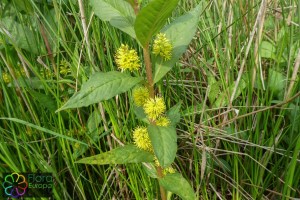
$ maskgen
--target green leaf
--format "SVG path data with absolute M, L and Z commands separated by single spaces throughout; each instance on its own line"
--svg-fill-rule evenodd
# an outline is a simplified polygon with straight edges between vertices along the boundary
M 148 129 L 149 136 L 153 146 L 155 154 L 160 164 L 163 168 L 170 166 L 174 161 L 176 155 L 177 147 L 177 140 L 176 129 L 173 127 L 163 127 L 151 125 L 150 126 L 149 124 Z
M 230 173 L 232 172 L 232 169 L 229 163 L 225 160 L 221 158 L 215 158 L 214 161 L 216 165 L 222 168 L 225 172 Z
M 24 11 L 29 14 L 32 13 L 33 13 L 33 8 L 30 2 L 31 1 L 17 0 L 12 0 L 13 5 L 15 6 L 18 11 Z
M 147 4 L 144 8 L 141 9 L 136 18 L 136 20 L 134 26 L 137 38 L 143 47 L 145 47 L 150 41 L 153 35 L 155 34 L 165 25 L 166 21 L 171 14 L 177 5 L 179 0 L 152 0 L 151 2 Z
M 226 91 L 221 92 L 219 96 L 215 102 L 212 107 L 215 108 L 224 107 L 222 106 L 227 106 L 229 102 L 230 96 L 227 94 L 230 94 L 231 95 L 233 91 L 235 86 L 235 82 L 233 82 Z M 235 95 L 233 99 L 235 99 L 240 96 L 243 91 L 247 86 L 247 77 L 245 76 L 243 76 L 239 83 L 239 84 L 236 91 Z
M 137 118 L 138 119 L 148 124 L 150 124 L 149 119 L 148 119 L 146 114 L 145 113 L 143 108 L 138 106 L 135 106 L 134 104 L 134 112 Z
M 46 30 L 45 33 L 47 36 L 48 41 L 50 46 L 51 46 L 51 50 L 54 52 L 57 52 L 58 50 L 58 45 L 60 38 L 59 40 L 57 35 L 56 35 L 59 29 L 58 28 L 58 21 L 56 17 L 55 9 L 51 9 L 50 11 L 45 14 L 44 19 L 45 19 L 44 26 Z
M 267 41 L 262 41 L 260 45 L 260 56 L 263 58 L 270 58 L 276 60 L 275 57 L 276 59 L 276 50 L 275 46 L 271 43 Z
M 285 77 L 282 73 L 275 70 L 271 68 L 269 68 L 268 79 L 268 87 L 277 97 L 282 98 L 283 98 L 285 89 L 286 78 Z
M 93 9 L 93 10 L 98 17 L 103 21 L 107 21 L 113 26 L 119 29 L 128 34 L 132 37 L 135 38 L 134 24 L 135 20 L 135 14 L 133 9 L 131 5 L 127 2 L 123 0 L 90 0 L 90 4 Z
M 77 108 L 90 105 L 96 103 L 98 103 L 104 100 L 107 100 L 119 94 L 127 91 L 142 80 L 142 78 L 132 77 L 128 74 L 123 73 L 115 71 L 105 73 L 101 72 L 94 73 L 89 80 L 83 84 L 81 90 L 73 95 L 68 101 L 68 102 L 55 112 L 70 108 Z
M 262 41 L 260 45 L 260 47 L 259 52 L 261 57 L 264 58 L 272 59 L 278 62 L 284 62 L 285 60 L 281 55 L 280 57 L 277 53 L 276 55 L 276 46 L 273 44 L 267 41 Z
M 21 77 L 23 78 L 18 78 L 17 81 L 14 81 L 8 84 L 8 87 L 18 87 L 18 86 L 22 88 L 35 89 L 45 89 L 45 88 L 42 81 L 39 78 L 35 77 L 27 78 Z
M 133 7 L 135 4 L 134 0 L 126 0 L 126 2 L 131 3 L 129 4 Z
M 180 120 L 180 113 L 179 113 L 182 102 L 177 103 L 175 106 L 174 106 L 168 110 L 166 114 L 169 119 L 170 119 L 171 123 L 170 125 L 175 127 L 176 125 Z
M 184 15 L 176 19 L 172 23 L 165 27 L 162 31 L 171 42 L 173 46 L 172 55 L 171 60 L 165 61 L 159 58 L 155 64 L 154 83 L 158 82 L 168 71 L 170 71 L 175 64 L 181 56 L 186 50 L 189 44 L 193 38 L 197 29 L 198 22 L 202 7 L 202 4 L 199 4 L 196 8 Z
M 120 164 L 135 163 L 148 162 L 152 162 L 154 158 L 152 154 L 143 150 L 140 149 L 133 145 L 125 145 L 127 146 L 119 147 L 108 152 L 103 153 L 93 156 L 81 159 L 75 163 L 94 164 L 100 165 L 111 164 Z
M 34 90 L 29 89 L 29 94 L 33 97 L 36 102 L 37 102 L 42 106 L 46 108 L 51 112 L 53 112 L 57 109 L 57 105 L 55 99 L 53 99 L 53 97 L 49 95 L 38 92 L 37 92 Z
M 148 175 L 149 176 L 152 178 L 158 178 L 157 172 L 155 166 L 155 164 L 153 163 L 146 163 L 142 165 L 145 171 Z
M 212 105 L 215 101 L 215 100 L 219 94 L 220 93 L 220 89 L 221 81 L 217 81 L 219 82 L 216 82 L 211 85 L 210 86 L 210 90 L 208 96 L 210 102 Z
M 36 38 L 33 32 L 30 28 L 18 23 L 19 22 L 14 21 L 12 17 L 5 17 L 7 18 L 0 19 L 0 33 L 5 33 L 5 34 L 9 39 L 8 41 L 19 48 L 24 49 L 31 52 L 32 53 L 37 54 L 46 53 L 44 52 L 39 52 L 38 44 L 36 42 Z
M 92 132 L 97 129 L 99 125 L 101 122 L 101 116 L 99 110 L 96 110 L 92 112 L 89 117 L 87 123 L 87 127 L 90 133 L 91 132 Z
M 172 174 L 168 174 L 161 179 L 159 179 L 159 181 L 160 185 L 164 187 L 167 190 L 171 192 L 176 194 L 184 200 L 195 200 L 196 198 L 196 196 L 192 188 L 186 179 L 182 177 L 182 175 L 178 173 L 174 173 Z

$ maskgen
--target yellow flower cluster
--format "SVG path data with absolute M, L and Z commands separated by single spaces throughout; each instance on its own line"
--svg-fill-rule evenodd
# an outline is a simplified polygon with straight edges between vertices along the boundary
M 159 168 L 160 164 L 156 156 L 154 156 L 154 164 L 157 168 L 158 166 Z
M 134 101 L 137 106 L 143 106 L 145 113 L 149 119 L 154 120 L 155 120 L 156 125 L 161 126 L 168 126 L 170 123 L 169 119 L 162 115 L 166 111 L 166 107 L 162 97 L 149 98 L 149 92 L 147 88 L 145 87 L 140 87 L 133 90 L 133 95 Z M 133 132 L 133 136 L 134 144 L 139 148 L 147 151 L 152 153 L 154 152 L 150 138 L 146 127 L 137 127 Z
M 7 73 L 8 72 L 3 72 L 2 74 L 2 78 L 4 82 L 4 83 L 9 84 L 7 83 L 11 83 L 12 79 L 12 78 L 11 74 Z M 14 73 L 15 71 L 15 75 L 17 79 L 23 76 L 26 76 L 25 70 L 23 69 L 22 69 L 19 71 L 15 70 Z
M 170 60 L 172 55 L 172 46 L 169 40 L 167 39 L 165 34 L 163 33 L 159 33 L 156 37 L 154 41 L 153 48 L 153 53 L 156 55 L 158 55 L 164 58 L 165 62 L 167 60 Z
M 152 98 L 148 99 L 143 106 L 145 112 L 149 119 L 150 118 L 151 120 L 155 120 L 161 115 L 165 112 L 166 108 L 163 98 L 159 97 L 155 97 L 154 99 Z
M 80 145 L 77 141 L 74 145 L 74 149 L 79 149 L 80 147 Z
M 170 173 L 174 173 L 177 171 L 171 166 L 168 167 L 163 169 L 163 174 L 165 175 Z M 157 167 L 161 166 L 160 165 L 158 160 L 156 156 L 154 158 L 154 165 Z
M 163 117 L 159 117 L 156 121 L 156 125 L 159 126 L 165 126 L 165 127 L 170 125 L 170 121 L 167 117 L 161 116 Z
M 168 167 L 164 169 L 163 168 L 163 173 L 164 175 L 168 174 L 172 174 L 176 172 L 176 171 L 173 167 L 169 166 L 171 167 Z
M 148 88 L 144 87 L 138 87 L 133 90 L 133 97 L 134 101 L 137 106 L 143 106 L 147 100 L 148 98 L 149 100 L 149 92 Z
M 5 72 L 3 74 L 2 72 L 2 77 L 3 81 L 7 84 L 11 82 L 12 81 L 12 77 L 10 76 L 11 75 Z
M 60 75 L 64 77 L 65 76 L 66 76 L 71 73 L 70 67 L 69 63 L 65 60 L 62 60 L 59 67 L 59 71 Z
M 51 71 L 52 70 L 46 69 L 40 69 L 40 74 L 43 78 L 47 79 L 51 79 L 54 75 Z
M 153 148 L 150 140 L 148 132 L 146 127 L 137 127 L 133 132 L 133 137 L 135 145 L 139 148 L 150 152 L 153 152 Z
M 16 77 L 17 78 L 19 78 L 23 76 L 26 76 L 25 70 L 23 69 L 19 70 L 21 71 L 15 71 Z
M 135 49 L 129 49 L 129 46 L 127 45 L 122 44 L 120 48 L 117 51 L 115 56 L 115 60 L 117 65 L 119 69 L 123 70 L 127 70 L 131 71 L 138 70 L 140 67 L 141 66 L 139 58 Z
M 133 90 L 133 97 L 134 101 L 137 106 L 143 106 L 145 113 L 149 119 L 155 121 L 157 126 L 166 126 L 170 125 L 170 120 L 166 117 L 163 115 L 166 109 L 166 107 L 163 98 L 159 97 L 151 98 L 149 98 L 149 92 L 147 88 L 145 87 L 138 87 Z

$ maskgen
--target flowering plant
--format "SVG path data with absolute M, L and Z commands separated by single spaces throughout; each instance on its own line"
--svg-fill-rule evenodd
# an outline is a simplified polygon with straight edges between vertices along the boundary
M 172 166 L 176 156 L 177 146 L 177 137 L 175 127 L 180 118 L 179 110 L 180 108 L 180 103 L 167 110 L 164 98 L 155 93 L 155 84 L 161 80 L 167 72 L 171 70 L 180 57 L 186 50 L 196 31 L 200 13 L 202 7 L 200 4 L 195 8 L 186 14 L 179 17 L 167 25 L 165 25 L 172 12 L 176 7 L 179 0 L 153 0 L 145 5 L 136 0 L 91 0 L 90 4 L 97 16 L 103 21 L 107 21 L 113 26 L 126 33 L 136 40 L 143 50 L 143 55 L 138 55 L 138 52 L 127 44 L 122 44 L 117 50 L 114 56 L 119 71 L 104 72 L 97 72 L 92 75 L 88 81 L 83 84 L 80 91 L 74 94 L 58 111 L 71 108 L 76 108 L 107 100 L 119 94 L 132 90 L 132 95 L 135 106 L 136 117 L 145 123 L 133 129 L 132 136 L 134 143 L 120 147 L 105 153 L 94 156 L 81 159 L 76 163 L 95 164 L 112 164 L 143 163 L 147 168 L 146 172 L 152 177 L 158 179 L 160 185 L 161 199 L 167 199 L 166 191 L 177 194 L 184 199 L 197 199 L 191 186 Z M 133 76 L 134 72 L 142 69 L 145 68 L 145 76 Z

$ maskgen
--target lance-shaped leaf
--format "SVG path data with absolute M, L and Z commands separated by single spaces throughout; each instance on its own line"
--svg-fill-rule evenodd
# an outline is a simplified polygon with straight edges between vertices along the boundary
M 30 1 L 18 0 L 11 0 L 11 2 L 15 8 L 20 12 L 24 11 L 29 14 L 33 13 L 34 9 L 33 10 L 33 6 L 32 6 Z M 9 2 L 10 4 L 10 1 L 8 1 Z
M 143 150 L 140 149 L 133 145 L 126 145 L 122 147 L 119 147 L 108 152 L 103 153 L 93 156 L 81 159 L 75 163 L 94 164 L 100 165 L 111 164 L 122 164 L 135 163 L 148 162 L 152 162 L 154 158 L 152 154 Z
M 141 10 L 137 16 L 134 26 L 137 38 L 143 47 L 151 40 L 152 36 L 158 32 L 165 24 L 169 16 L 170 16 L 177 5 L 179 0 L 153 0 L 149 3 L 143 8 Z
M 173 127 L 164 127 L 152 125 L 148 125 L 148 131 L 150 139 L 154 149 L 155 154 L 160 164 L 163 168 L 170 166 L 174 161 L 176 155 L 177 147 L 177 140 L 176 129 Z
M 180 113 L 179 113 L 182 102 L 178 102 L 178 103 L 168 110 L 166 114 L 168 118 L 169 118 L 171 122 L 170 126 L 172 126 L 176 127 L 176 125 L 180 120 Z
M 123 73 L 115 71 L 105 73 L 101 72 L 94 73 L 89 80 L 83 84 L 81 90 L 73 95 L 67 102 L 67 103 L 56 111 L 59 111 L 70 108 L 76 108 L 86 106 L 103 101 L 103 100 L 107 100 L 119 94 L 127 91 L 142 80 L 142 78 L 133 77 L 128 74 Z
M 129 3 L 131 3 L 129 4 L 133 7 L 135 5 L 135 1 L 133 0 L 125 0 Z
M 230 96 L 227 95 L 232 93 L 236 84 L 234 81 L 233 83 L 228 86 L 225 91 L 221 92 L 217 99 L 214 103 L 212 107 L 214 108 L 218 108 L 223 107 L 228 105 L 229 103 Z M 233 99 L 235 99 L 239 97 L 245 89 L 247 86 L 248 79 L 246 75 L 244 74 L 241 79 L 236 91 L 235 95 Z
M 184 200 L 195 200 L 196 198 L 196 196 L 192 188 L 186 179 L 182 177 L 182 175 L 178 173 L 173 173 L 175 174 L 168 174 L 161 179 L 159 179 L 159 181 L 160 185 L 164 187 L 167 190 L 171 192 L 176 194 Z
M 131 5 L 127 2 L 123 0 L 90 0 L 90 4 L 93 9 L 93 10 L 98 17 L 103 21 L 108 21 L 113 26 L 119 29 L 128 34 L 134 38 L 136 37 L 135 34 L 134 30 L 135 14 L 133 9 Z
M 141 120 L 146 123 L 149 124 L 150 124 L 149 119 L 148 119 L 146 114 L 145 113 L 143 108 L 141 107 L 139 107 L 134 105 L 134 112 L 137 118 L 137 119 Z
M 175 64 L 186 50 L 189 44 L 193 38 L 196 32 L 202 7 L 202 4 L 199 4 L 196 8 L 184 15 L 178 18 L 170 24 L 161 31 L 166 34 L 166 36 L 171 42 L 173 47 L 171 60 L 165 61 L 162 59 L 157 59 L 155 64 L 154 83 L 158 82 L 168 71 L 170 71 Z
M 155 165 L 154 163 L 143 163 L 142 167 L 143 165 L 144 170 L 148 175 L 149 176 L 152 178 L 158 178 L 158 177 Z
M 16 47 L 24 49 L 32 53 L 37 54 L 41 54 L 39 47 L 38 49 L 39 44 L 37 42 L 35 38 L 34 32 L 28 27 L 24 26 L 24 24 L 21 24 L 14 20 L 13 21 L 13 17 L 6 17 L 2 19 L 0 19 L 0 32 L 2 36 L 2 33 L 9 38 L 8 42 L 16 46 Z

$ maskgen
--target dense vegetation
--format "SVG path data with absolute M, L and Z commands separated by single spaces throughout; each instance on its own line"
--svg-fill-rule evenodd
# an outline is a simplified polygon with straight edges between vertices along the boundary
M 155 92 L 165 99 L 167 109 L 180 104 L 180 118 L 176 128 L 178 149 L 173 168 L 188 180 L 199 199 L 287 199 L 300 198 L 300 82 L 299 76 L 300 54 L 300 1 L 249 1 L 245 0 L 231 1 L 212 1 L 186 0 L 180 1 L 166 24 L 169 24 L 179 16 L 184 15 L 202 2 L 200 18 L 195 36 L 182 57 L 162 79 L 156 83 Z M 95 72 L 119 71 L 114 57 L 121 44 L 126 44 L 135 49 L 143 61 L 143 48 L 127 34 L 114 27 L 110 23 L 99 19 L 96 12 L 88 1 L 62 0 L 1 0 L 0 5 L 0 178 L 4 172 L 51 172 L 56 180 L 53 192 L 54 199 L 160 199 L 159 183 L 148 175 L 143 164 L 107 165 L 88 165 L 75 162 L 83 158 L 103 153 L 126 144 L 133 143 L 132 132 L 142 121 L 136 117 L 132 91 L 120 94 L 113 98 L 85 107 L 56 111 L 68 101 Z M 149 2 L 145 0 L 141 4 L 141 8 Z M 181 199 L 174 194 L 170 199 Z M 142 69 L 140 73 L 145 75 L 146 71 Z M 182 32 L 182 38 L 188 33 Z M 128 4 L 125 0 L 118 0 Z

